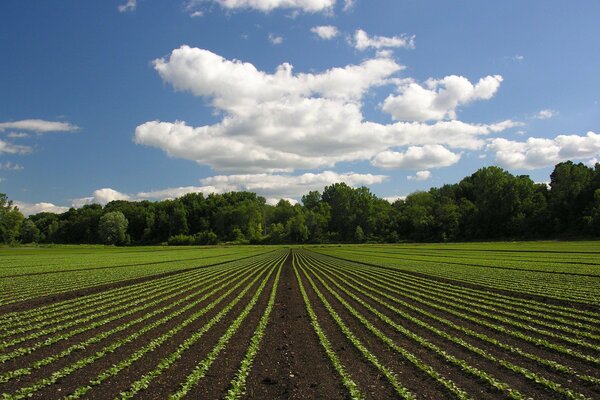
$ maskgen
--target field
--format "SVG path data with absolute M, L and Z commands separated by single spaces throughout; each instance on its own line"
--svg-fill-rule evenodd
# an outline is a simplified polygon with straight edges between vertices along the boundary
M 508 243 L 371 245 L 281 247 L 180 247 L 113 248 L 86 246 L 46 248 L 0 248 L 0 391 L 3 399 L 131 399 L 253 399 L 600 399 L 600 242 L 522 242 Z

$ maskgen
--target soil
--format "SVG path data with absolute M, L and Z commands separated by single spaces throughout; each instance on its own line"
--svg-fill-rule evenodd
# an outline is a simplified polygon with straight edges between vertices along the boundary
M 248 379 L 248 384 L 245 399 L 347 399 L 347 394 L 336 371 L 332 366 L 312 327 L 293 269 L 290 254 L 284 265 L 281 275 L 275 303 L 267 329 Z
M 308 252 L 302 252 L 310 261 L 305 273 L 299 268 L 301 280 L 320 325 L 347 372 L 367 399 L 400 399 L 389 381 L 356 347 L 345 335 L 309 282 L 308 276 L 359 341 L 394 374 L 400 383 L 421 399 L 443 400 L 453 398 L 452 394 L 442 385 L 376 336 L 333 295 L 317 277 L 321 278 L 352 307 L 398 346 L 408 351 L 475 398 L 492 400 L 506 398 L 506 393 L 493 388 L 487 383 L 471 375 L 381 320 L 366 307 L 336 286 L 321 271 L 327 271 L 310 260 L 311 255 L 333 265 L 344 265 L 342 261 Z M 332 365 L 312 326 L 294 269 L 290 250 L 283 263 L 274 306 L 263 338 L 249 374 L 244 399 L 321 399 L 342 400 L 350 398 L 341 378 Z M 440 330 L 484 350 L 493 356 L 514 363 L 590 398 L 600 398 L 600 385 L 592 385 L 581 380 L 577 376 L 557 372 L 530 360 L 448 326 L 419 312 L 417 308 L 545 359 L 556 361 L 573 368 L 580 373 L 599 376 L 594 365 L 500 333 L 480 324 L 403 296 L 402 291 L 377 289 L 406 301 L 405 306 L 384 298 L 367 288 L 360 288 Z M 369 305 L 405 328 L 439 347 L 444 351 L 491 375 L 531 398 L 558 399 L 562 397 L 556 393 L 412 322 L 348 286 L 328 272 L 328 276 Z M 251 312 L 209 369 L 207 374 L 188 394 L 188 398 L 209 399 L 222 399 L 227 393 L 231 381 L 235 376 L 259 321 L 265 310 L 275 277 L 275 269 Z M 136 396 L 143 399 L 163 399 L 174 393 L 198 363 L 205 358 L 226 330 L 247 304 L 258 286 L 258 281 L 231 310 L 172 365 Z M 220 302 L 215 308 L 191 323 L 159 347 L 87 393 L 83 398 L 98 399 L 111 399 L 128 389 L 131 384 L 150 371 L 193 333 L 200 329 L 244 288 L 244 284 Z M 86 384 L 103 370 L 117 364 L 153 339 L 175 327 L 192 314 L 218 297 L 221 293 L 215 293 L 187 311 L 87 366 L 78 370 L 34 394 L 33 398 L 49 399 L 61 397 Z M 0 385 L 0 393 L 10 393 L 49 376 L 58 369 L 90 355 L 108 345 L 165 316 L 167 312 L 73 353 L 55 363 Z M 36 360 L 59 352 L 90 337 L 138 317 L 150 310 L 143 310 L 0 365 L 0 373 L 26 367 Z M 96 294 L 106 290 L 175 275 L 191 271 L 187 269 L 44 297 L 0 307 L 0 313 L 28 310 L 50 303 Z M 498 293 L 511 291 L 498 291 L 416 273 L 411 274 L 427 278 L 433 283 L 441 281 Z M 199 289 L 183 288 L 171 299 L 163 299 L 152 310 L 173 302 Z M 552 303 L 584 309 L 581 305 L 551 299 Z M 247 274 L 236 271 L 226 282 L 235 282 Z M 594 350 L 579 348 L 582 353 L 596 356 Z M 428 300 L 452 308 L 441 299 Z M 360 279 L 358 275 L 350 273 L 347 277 Z M 266 258 L 278 257 L 270 253 Z M 380 279 L 374 272 L 373 280 Z

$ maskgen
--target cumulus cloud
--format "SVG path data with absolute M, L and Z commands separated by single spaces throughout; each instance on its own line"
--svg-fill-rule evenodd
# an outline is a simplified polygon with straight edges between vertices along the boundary
M 276 9 L 291 9 L 311 13 L 315 13 L 319 12 L 330 13 L 337 0 L 211 0 L 216 3 L 217 3 L 224 8 L 232 10 L 239 9 L 252 9 L 267 13 Z
M 382 198 L 390 203 L 393 203 L 399 200 L 405 200 L 407 196 L 386 196 L 388 197 L 384 197 Z
M 94 191 L 92 195 L 93 196 L 75 199 L 71 202 L 74 207 L 81 207 L 87 204 L 99 204 L 104 205 L 112 201 L 119 200 L 132 200 L 131 196 L 128 195 L 115 190 L 111 188 L 103 188 Z
M 11 154 L 26 154 L 31 153 L 32 149 L 30 146 L 18 145 L 13 144 L 2 140 L 0 140 L 0 154 L 4 153 Z
M 479 100 L 486 100 L 492 98 L 498 89 L 503 79 L 500 75 L 482 77 L 474 86 L 466 77 L 451 75 L 439 80 L 430 79 L 422 86 L 412 81 L 402 81 L 398 88 L 399 95 L 389 95 L 382 104 L 382 109 L 389 114 L 396 120 L 422 121 L 441 120 L 447 118 L 456 119 L 456 111 L 457 107 Z
M 59 214 L 68 211 L 69 207 L 58 206 L 51 203 L 46 202 L 34 203 L 30 203 L 15 201 L 15 204 L 19 209 L 26 217 L 30 215 L 37 214 L 43 212 L 54 213 Z
M 7 161 L 8 162 L 0 163 L 0 170 L 7 170 L 20 171 L 24 169 L 24 167 L 23 166 L 19 164 L 15 164 L 11 162 Z
M 361 109 L 363 96 L 372 88 L 389 84 L 403 67 L 390 58 L 376 58 L 365 60 L 360 64 L 334 68 L 318 73 L 293 73 L 291 64 L 281 64 L 273 74 L 257 70 L 252 64 L 224 58 L 207 50 L 184 46 L 174 50 L 169 57 L 155 60 L 154 65 L 162 79 L 176 89 L 207 98 L 216 112 L 224 116 L 217 124 L 193 127 L 182 121 L 169 122 L 150 121 L 138 126 L 135 132 L 136 143 L 162 149 L 171 156 L 192 160 L 220 171 L 235 173 L 291 172 L 296 169 L 312 169 L 332 166 L 341 161 L 369 160 L 377 154 L 396 146 L 439 144 L 455 148 L 478 149 L 485 144 L 481 136 L 504 130 L 516 125 L 512 120 L 493 124 L 470 124 L 459 121 L 439 121 L 433 124 L 417 122 L 399 122 L 387 125 L 364 120 Z
M 560 135 L 553 139 L 543 138 L 535 138 L 531 137 L 524 142 L 513 141 L 502 138 L 498 138 L 491 140 L 486 149 L 495 152 L 497 162 L 504 167 L 518 169 L 533 169 L 546 167 L 554 165 L 559 162 L 571 160 L 589 159 L 600 155 L 600 135 L 593 132 L 588 132 L 586 136 L 572 135 Z
M 543 120 L 545 119 L 549 119 L 554 117 L 559 114 L 558 113 L 557 111 L 549 109 L 545 109 L 540 111 L 535 115 L 535 117 L 533 118 Z
M 306 173 L 301 175 L 263 174 L 222 175 L 205 178 L 201 180 L 202 184 L 218 188 L 221 192 L 230 191 L 252 191 L 269 198 L 290 198 L 299 197 L 309 191 L 316 190 L 322 191 L 325 186 L 338 182 L 344 182 L 352 186 L 370 185 L 380 183 L 386 180 L 387 176 L 381 175 L 350 173 L 339 173 L 331 171 L 325 171 L 318 173 Z
M 283 37 L 276 35 L 272 33 L 269 33 L 268 36 L 269 41 L 273 44 L 276 45 L 282 44 L 284 39 L 283 38 Z
M 195 11 L 191 13 L 190 12 L 190 17 L 192 18 L 196 18 L 201 17 L 205 14 L 201 11 Z
M 0 132 L 9 129 L 22 130 L 40 133 L 53 132 L 65 132 L 78 130 L 80 128 L 75 125 L 65 122 L 49 121 L 38 119 L 26 119 L 28 120 L 23 120 L 11 122 L 0 122 Z
M 121 12 L 131 12 L 135 10 L 137 6 L 137 0 L 126 0 L 128 1 L 124 4 L 118 6 L 118 11 Z
M 425 181 L 431 178 L 431 172 L 427 170 L 423 170 L 421 171 L 417 171 L 415 175 L 413 176 L 407 176 L 408 181 L 409 180 L 420 181 Z
M 440 145 L 426 145 L 421 147 L 417 146 L 411 146 L 404 152 L 399 152 L 387 150 L 376 155 L 372 161 L 372 165 L 382 168 L 409 169 L 421 169 L 445 167 L 452 165 L 460 160 L 461 155 L 454 153 Z
M 415 36 L 403 35 L 390 37 L 380 36 L 369 36 L 362 28 L 355 31 L 353 37 L 349 41 L 353 47 L 360 51 L 364 51 L 370 48 L 376 49 L 378 50 L 386 48 L 404 48 L 413 49 L 415 46 Z
M 330 25 L 325 25 L 321 26 L 316 26 L 310 29 L 315 34 L 320 38 L 324 40 L 330 40 L 338 36 L 339 32 L 337 27 Z
M 384 182 L 388 177 L 384 175 L 364 174 L 350 172 L 346 173 L 339 173 L 331 171 L 324 171 L 319 173 L 306 173 L 301 175 L 273 174 L 256 174 L 222 175 L 208 177 L 200 180 L 201 186 L 191 186 L 168 188 L 132 194 L 126 194 L 110 188 L 105 188 L 94 191 L 92 196 L 75 199 L 71 202 L 73 207 L 81 207 L 88 204 L 99 204 L 104 205 L 114 200 L 128 200 L 132 201 L 145 200 L 161 200 L 178 198 L 190 193 L 202 193 L 206 195 L 213 193 L 222 193 L 234 191 L 252 191 L 275 203 L 280 199 L 285 199 L 295 202 L 294 198 L 298 198 L 312 190 L 322 190 L 325 186 L 340 182 L 344 182 L 352 186 L 370 185 Z
M 278 204 L 280 200 L 285 200 L 294 205 L 299 203 L 298 200 L 291 198 L 266 198 L 266 203 L 273 206 L 277 205 L 277 202 Z

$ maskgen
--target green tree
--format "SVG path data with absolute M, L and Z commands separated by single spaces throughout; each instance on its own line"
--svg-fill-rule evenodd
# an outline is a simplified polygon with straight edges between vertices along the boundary
M 567 161 L 556 165 L 551 175 L 549 205 L 554 224 L 555 231 L 560 233 L 565 232 L 580 233 L 585 224 L 582 220 L 584 215 L 584 210 L 593 202 L 594 194 L 593 182 L 594 178 L 594 170 L 581 163 L 576 164 L 571 161 Z
M 19 237 L 21 225 L 24 219 L 23 215 L 8 197 L 4 194 L 0 192 L 0 243 L 14 243 Z
M 127 232 L 128 221 L 122 212 L 118 211 L 110 212 L 105 214 L 100 218 L 99 227 L 99 236 L 103 243 L 120 245 L 127 244 L 128 241 Z
M 30 219 L 26 219 L 21 226 L 20 233 L 21 243 L 35 243 L 39 242 L 40 238 L 40 231 L 34 222 Z

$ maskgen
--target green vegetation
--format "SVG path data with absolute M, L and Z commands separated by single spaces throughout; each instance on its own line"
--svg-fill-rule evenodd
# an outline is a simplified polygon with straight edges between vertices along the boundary
M 271 398 L 261 392 L 261 387 L 272 387 L 290 394 L 313 385 L 326 393 L 343 393 L 342 398 L 436 398 L 479 399 L 484 392 L 486 397 L 519 399 L 542 398 L 581 400 L 598 398 L 600 387 L 600 244 L 596 242 L 500 242 L 492 243 L 341 245 L 210 247 L 117 247 L 89 246 L 23 247 L 1 249 L 0 357 L 0 399 L 52 398 L 73 399 L 86 398 Z M 317 362 L 337 387 L 320 387 L 320 376 L 303 382 Z M 264 374 L 278 374 L 275 380 Z M 312 340 L 312 350 L 304 348 Z M 303 344 L 290 348 L 296 340 Z
M 274 206 L 266 204 L 264 198 L 248 192 L 235 192 L 205 196 L 200 193 L 191 193 L 177 199 L 157 202 L 141 201 L 112 201 L 104 207 L 96 204 L 88 205 L 59 214 L 41 213 L 25 219 L 4 195 L 0 196 L 0 243 L 125 244 L 145 245 L 167 243 L 171 245 L 211 245 L 228 242 L 242 244 L 321 243 L 393 243 L 401 241 L 432 242 L 447 242 L 517 238 L 534 239 L 547 238 L 600 237 L 600 163 L 593 168 L 570 162 L 558 163 L 550 177 L 550 185 L 535 183 L 527 176 L 515 176 L 498 167 L 483 167 L 458 183 L 411 194 L 392 203 L 377 197 L 367 187 L 353 188 L 341 182 L 325 187 L 323 192 L 312 191 L 302 197 L 302 203 L 294 205 L 283 199 Z

